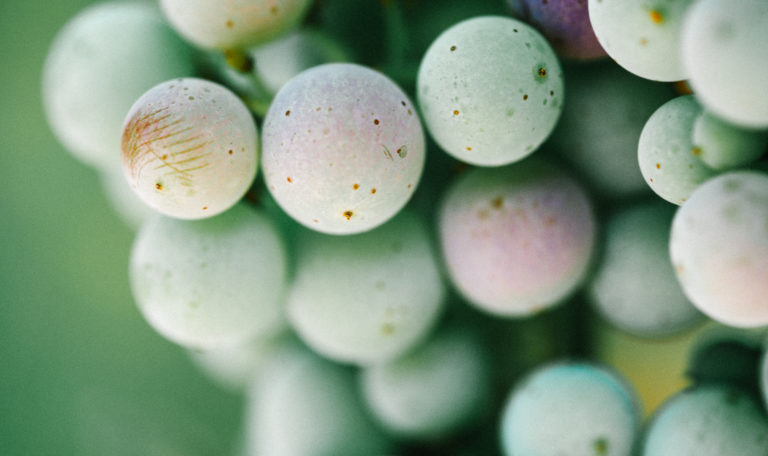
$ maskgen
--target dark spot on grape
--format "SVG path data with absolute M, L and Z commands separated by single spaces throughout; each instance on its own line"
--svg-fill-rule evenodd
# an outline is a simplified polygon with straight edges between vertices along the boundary
M 701 151 L 701 149 L 697 147 L 696 147 L 692 149 L 692 154 L 697 156 L 700 155 Z
M 406 107 L 404 106 L 406 106 L 406 102 L 405 101 L 401 101 L 402 106 Z
M 371 190 L 371 194 L 375 194 L 377 191 L 377 189 L 376 188 L 372 188 Z
M 472 147 L 468 146 L 466 148 L 467 151 L 472 151 Z
M 658 169 L 662 168 L 661 167 L 660 163 L 656 163 L 656 168 Z
M 322 108 L 321 107 L 317 107 L 316 110 L 317 111 L 319 112 Z
M 400 158 L 405 158 L 407 155 L 407 146 L 404 145 L 397 149 L 397 153 Z
M 409 108 L 408 111 L 408 115 L 412 115 L 412 112 Z
M 158 190 L 162 190 L 163 189 L 163 185 L 159 182 L 155 184 L 155 188 Z
M 460 112 L 458 111 L 460 110 L 454 110 L 453 113 L 454 116 L 458 116 Z
M 293 182 L 291 177 L 287 177 L 286 180 L 287 178 L 287 182 L 291 183 Z
M 233 154 L 233 150 L 231 148 L 229 151 L 228 149 L 228 154 L 231 155 Z
M 408 189 L 412 188 L 412 184 L 408 184 L 407 187 Z
M 377 119 L 374 119 L 374 123 L 375 125 L 379 125 L 380 123 L 381 122 Z
M 358 190 L 359 188 L 360 187 L 358 183 L 355 183 L 353 186 L 354 191 L 355 190 Z
M 167 154 L 165 154 L 161 156 L 161 160 L 163 160 L 163 161 L 167 159 L 168 158 Z
M 229 28 L 233 28 L 234 24 L 232 20 L 227 20 L 226 23 L 226 27 Z
M 203 205 L 202 210 L 207 210 L 208 208 L 208 206 L 204 206 Z
M 451 45 L 450 51 L 452 52 L 456 50 L 456 46 L 454 44 L 452 47 Z
M 523 100 L 527 100 L 528 99 L 528 95 L 526 94 L 523 95 Z
M 646 38 L 641 38 L 639 43 L 642 47 L 643 46 L 647 45 L 648 41 Z
M 657 10 L 652 10 L 650 13 L 650 17 L 653 22 L 657 24 L 663 23 L 664 19 L 664 18 L 662 14 Z
M 608 442 L 605 438 L 601 437 L 593 441 L 593 446 L 596 456 L 603 456 L 608 454 Z
M 352 216 L 354 215 L 353 211 L 348 210 L 343 213 L 344 217 L 348 220 L 351 220 Z
M 270 8 L 270 12 L 274 15 L 277 15 L 278 13 L 278 8 L 277 6 L 273 6 Z
M 288 110 L 285 112 L 285 116 L 290 116 L 291 111 L 289 110 Z
M 653 178 L 650 178 L 650 181 L 651 183 L 655 181 L 654 180 Z
M 491 206 L 495 209 L 501 209 L 503 205 L 503 198 L 500 196 L 495 197 L 491 202 Z
M 542 4 L 546 5 L 548 2 L 548 0 L 542 0 Z
M 554 96 L 554 92 L 552 89 L 550 92 L 551 97 L 552 96 Z
M 518 33 L 518 30 L 517 29 L 513 29 L 514 34 L 515 33 Z

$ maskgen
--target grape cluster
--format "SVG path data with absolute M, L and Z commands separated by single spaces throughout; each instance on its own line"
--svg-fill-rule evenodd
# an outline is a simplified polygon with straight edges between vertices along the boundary
M 768 4 L 761 0 L 524 0 L 461 2 L 318 0 L 161 0 L 157 6 L 146 2 L 105 2 L 84 10 L 59 33 L 44 64 L 43 95 L 49 123 L 66 150 L 101 174 L 106 194 L 137 232 L 128 273 L 135 301 L 148 324 L 168 340 L 188 350 L 192 361 L 223 387 L 246 394 L 242 440 L 234 445 L 236 455 L 506 454 L 511 456 L 764 455 L 768 453 L 768 165 Z M 722 330 L 702 341 L 689 362 L 690 387 L 674 394 L 660 408 L 643 411 L 645 388 L 597 359 L 594 334 L 585 324 L 593 313 L 624 334 L 657 340 L 689 332 L 706 321 Z

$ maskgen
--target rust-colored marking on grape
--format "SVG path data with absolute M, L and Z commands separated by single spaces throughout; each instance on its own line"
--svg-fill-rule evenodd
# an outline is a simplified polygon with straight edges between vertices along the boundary
M 466 148 L 467 151 L 472 151 L 472 147 L 468 146 Z
M 498 210 L 502 208 L 503 204 L 503 198 L 500 196 L 498 196 L 491 201 L 491 205 L 493 208 Z
M 656 163 L 656 168 L 658 169 L 662 168 L 661 167 L 660 163 Z
M 315 223 L 319 223 L 319 220 L 317 219 L 313 219 L 314 224 Z
M 523 96 L 523 100 L 527 100 L 528 98 L 528 94 L 524 94 Z
M 286 179 L 288 183 L 292 183 L 293 181 L 291 177 L 287 177 Z
M 405 158 L 407 155 L 408 150 L 406 145 L 402 145 L 401 147 L 397 149 L 397 153 L 400 158 Z
M 159 182 L 155 184 L 155 188 L 160 191 L 164 188 L 163 187 L 162 183 Z
M 648 41 L 646 38 L 641 38 L 639 42 L 640 45 L 643 46 L 647 45 Z
M 343 215 L 347 220 L 351 220 L 354 214 L 353 211 L 348 210 L 344 212 Z
M 374 122 L 372 122 L 376 125 L 379 125 L 380 123 L 379 119 L 374 119 Z
M 204 211 L 208 209 L 208 206 L 204 206 L 203 205 L 202 210 L 204 210 Z
M 227 20 L 225 26 L 226 24 L 226 27 L 231 29 L 232 28 L 234 27 L 234 22 L 231 20 Z
M 371 194 L 375 194 L 377 191 L 377 189 L 376 188 L 372 188 L 371 190 Z
M 601 437 L 594 441 L 593 446 L 595 452 L 595 456 L 604 456 L 608 454 L 608 441 L 604 438 Z
M 291 112 L 290 110 L 286 110 L 285 114 L 286 118 L 288 116 L 290 116 Z
M 456 50 L 456 46 L 454 45 L 450 47 L 450 51 L 452 52 Z
M 546 77 L 547 73 L 547 72 L 546 68 L 542 67 L 538 69 L 538 75 L 543 78 L 544 77 Z
M 358 183 L 356 183 L 353 185 L 353 189 L 355 190 L 358 190 L 360 186 Z
M 459 110 L 454 110 L 453 113 L 454 116 L 458 116 L 460 114 Z
M 657 24 L 661 24 L 664 20 L 664 18 L 662 14 L 657 10 L 652 10 L 650 13 L 650 17 L 653 22 Z
M 231 149 L 229 149 L 228 152 L 229 155 L 233 155 L 233 150 Z
M 650 182 L 653 183 L 654 181 L 654 179 L 652 178 L 650 178 Z
M 412 184 L 409 183 L 407 186 L 408 189 L 412 188 Z
M 692 154 L 696 156 L 700 155 L 701 151 L 701 149 L 697 147 L 694 147 L 692 150 Z

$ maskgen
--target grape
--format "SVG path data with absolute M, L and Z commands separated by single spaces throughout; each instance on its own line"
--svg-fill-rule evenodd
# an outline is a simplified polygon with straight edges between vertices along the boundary
M 438 223 L 443 253 L 448 271 L 455 286 L 473 304 L 486 311 L 502 316 L 526 316 L 558 303 L 578 286 L 585 276 L 595 241 L 595 220 L 588 197 L 578 183 L 552 165 L 534 158 L 521 163 L 501 168 L 471 170 L 455 181 L 443 199 Z
M 320 232 L 336 234 L 352 234 L 369 230 L 385 222 L 401 210 L 412 194 L 420 178 L 425 158 L 424 136 L 419 119 L 405 93 L 390 80 L 378 72 L 358 65 L 337 63 L 318 66 L 304 72 L 294 78 L 283 87 L 272 102 L 264 122 L 262 164 L 269 191 L 281 207 L 298 222 Z
M 439 438 L 472 421 L 490 404 L 490 359 L 477 338 L 466 330 L 451 328 L 443 331 L 409 354 L 392 362 L 363 369 L 361 377 L 363 396 L 374 415 L 385 427 L 395 434 L 410 438 L 431 439 Z
M 768 408 L 768 349 L 765 349 L 762 357 L 760 375 L 760 386 L 765 404 Z
M 254 179 L 258 163 L 257 129 L 249 111 L 238 98 L 223 86 L 200 79 L 187 78 L 167 81 L 146 92 L 133 106 L 126 117 L 122 143 L 124 172 L 131 186 L 144 202 L 165 215 L 186 219 L 195 219 L 213 216 L 231 207 L 245 194 Z
M 433 42 L 423 59 L 418 73 L 417 96 L 427 128 L 437 143 L 450 155 L 468 163 L 484 166 L 499 166 L 519 160 L 535 151 L 553 129 L 562 110 L 563 90 L 562 72 L 558 61 L 550 46 L 540 34 L 528 25 L 515 19 L 493 16 L 484 16 L 463 21 L 445 31 Z
M 666 203 L 660 201 L 649 204 L 637 205 L 614 214 L 607 222 L 605 230 L 605 240 L 603 258 L 589 286 L 589 293 L 592 303 L 609 322 L 632 334 L 649 337 L 661 337 L 683 330 L 700 321 L 701 315 L 684 295 L 676 278 L 668 257 L 669 232 L 674 212 L 673 208 Z
M 710 180 L 701 185 L 678 211 L 673 221 L 670 245 L 670 255 L 678 278 L 686 295 L 703 313 L 724 324 L 741 327 L 756 327 L 768 324 L 768 252 L 768 176 L 759 172 L 739 171 L 726 173 Z
M 425 337 L 440 315 L 445 293 L 426 231 L 420 220 L 408 212 L 404 212 L 392 221 L 370 232 L 354 236 L 336 237 L 307 232 L 300 238 L 296 264 L 296 275 L 288 297 L 288 318 L 300 337 L 316 351 L 331 359 L 365 365 L 388 361 L 401 355 Z
M 345 50 L 337 43 L 324 34 L 307 29 L 297 31 L 253 49 L 251 53 L 256 63 L 256 72 L 267 88 L 275 93 L 292 78 L 301 72 L 314 66 L 331 62 L 344 62 L 349 60 Z
M 634 391 L 616 374 L 604 368 L 582 363 L 559 363 L 541 367 L 522 380 L 509 396 L 501 422 L 502 446 L 505 454 L 511 456 L 544 456 L 565 454 L 572 456 L 614 455 L 619 456 L 630 454 L 641 418 Z
M 282 241 L 269 220 L 265 216 L 241 204 L 216 217 L 195 221 L 182 221 L 157 215 L 143 225 L 135 241 L 131 257 L 130 276 L 133 293 L 140 310 L 151 326 L 169 340 L 190 349 L 211 349 L 244 343 L 254 337 L 274 331 L 282 322 L 282 301 L 286 278 L 286 259 Z
M 86 164 L 112 172 L 120 168 L 120 134 L 125 114 L 136 99 L 153 86 L 170 78 L 190 75 L 194 72 L 192 51 L 164 22 L 159 11 L 148 3 L 108 2 L 87 8 L 69 22 L 58 34 L 49 51 L 43 70 L 43 101 L 48 121 L 59 141 L 76 157 Z
M 317 455 L 352 456 L 385 454 L 389 445 L 367 415 L 354 383 L 354 376 L 352 371 L 326 361 L 300 347 L 286 345 L 267 360 L 251 390 L 246 413 L 246 430 L 248 434 L 248 455 L 290 456 Z
M 100 182 L 105 195 L 118 216 L 131 228 L 138 229 L 142 224 L 146 220 L 156 213 L 156 212 L 146 205 L 132 189 L 124 177 L 121 169 L 119 168 L 113 171 L 106 169 L 99 173 Z
M 568 99 L 559 122 L 548 143 L 558 155 L 578 169 L 585 177 L 585 183 L 592 185 L 600 195 L 616 198 L 648 190 L 637 163 L 637 142 L 646 121 L 658 107 L 671 98 L 672 92 L 666 85 L 637 77 L 627 72 L 610 60 L 589 65 L 573 65 L 565 68 Z
M 706 166 L 698 156 L 700 152 L 692 143 L 693 125 L 701 110 L 693 95 L 677 97 L 661 106 L 648 120 L 641 133 L 638 148 L 638 160 L 642 174 L 653 191 L 669 202 L 680 205 L 687 200 L 697 186 L 715 174 L 713 170 Z
M 160 0 L 162 9 L 174 29 L 182 36 L 199 47 L 226 50 L 240 48 L 265 42 L 278 36 L 293 27 L 302 20 L 310 4 L 310 0 L 243 0 L 222 2 L 218 0 Z
M 593 59 L 603 57 L 607 55 L 598 42 L 590 23 L 586 0 L 552 0 L 548 1 L 530 0 L 507 0 L 518 16 L 530 23 L 542 32 L 557 53 L 562 57 L 574 59 Z
M 682 59 L 690 78 L 689 82 L 701 103 L 715 114 L 735 124 L 751 128 L 768 128 L 768 92 L 766 82 L 768 71 L 768 25 L 768 3 L 763 0 L 699 0 L 691 8 L 682 27 Z
M 751 163 L 760 157 L 766 149 L 768 142 L 768 131 L 746 130 L 722 120 L 709 112 L 704 111 L 694 122 L 692 137 L 693 144 L 700 151 L 699 156 L 703 162 L 714 169 L 718 170 L 737 167 Z
M 647 430 L 642 456 L 676 456 L 685 455 L 708 456 L 737 455 L 742 456 L 764 456 L 768 445 L 768 421 L 756 401 L 750 396 L 737 389 L 720 386 L 707 386 L 681 392 L 669 399 L 658 411 Z
M 590 21 L 599 42 L 611 58 L 629 71 L 643 78 L 661 81 L 675 81 L 687 78 L 687 73 L 682 63 L 680 53 L 681 31 L 684 15 L 694 0 L 667 0 L 663 2 L 643 0 L 610 1 L 596 0 L 589 0 L 588 6 Z

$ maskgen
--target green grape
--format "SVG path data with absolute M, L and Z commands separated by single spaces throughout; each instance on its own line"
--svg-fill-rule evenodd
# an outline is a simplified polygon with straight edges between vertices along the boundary
M 642 456 L 679 456 L 683 455 L 710 456 L 737 455 L 742 456 L 764 456 L 768 447 L 768 421 L 756 400 L 751 396 L 735 388 L 713 385 L 686 390 L 674 396 L 661 406 L 648 427 L 643 445 Z
M 143 223 L 146 220 L 156 213 L 153 209 L 146 205 L 140 198 L 131 188 L 124 176 L 122 170 L 118 168 L 117 170 L 111 171 L 106 169 L 99 173 L 99 179 L 104 193 L 115 212 L 123 221 L 126 225 L 133 229 L 138 229 Z
M 637 205 L 623 210 L 611 216 L 606 223 L 603 257 L 588 288 L 591 301 L 604 318 L 616 326 L 632 334 L 648 337 L 662 337 L 687 329 L 701 320 L 701 315 L 684 295 L 677 280 L 668 255 L 670 227 L 674 213 L 673 207 L 660 201 L 649 204 Z
M 320 354 L 338 361 L 367 365 L 388 361 L 403 354 L 422 340 L 433 327 L 442 310 L 445 291 L 438 270 L 438 266 L 425 228 L 420 219 L 405 211 L 392 221 L 372 231 L 354 236 L 338 237 L 306 232 L 298 242 L 295 278 L 288 295 L 288 316 L 291 324 L 303 341 Z
M 440 332 L 423 345 L 404 356 L 388 363 L 370 367 L 363 370 L 360 380 L 364 398 L 374 416 L 386 428 L 396 435 L 414 439 L 439 439 L 470 423 L 481 415 L 484 409 L 490 405 L 490 358 L 477 337 L 465 330 L 450 328 Z
M 677 212 L 673 221 L 670 243 L 670 256 L 678 278 L 686 295 L 701 311 L 717 321 L 731 326 L 744 327 L 756 327 L 768 324 L 768 252 L 768 175 L 760 172 L 746 171 L 726 173 L 711 179 L 700 186 Z
M 261 334 L 271 333 L 283 323 L 281 306 L 286 279 L 286 258 L 282 241 L 269 219 L 242 204 L 215 217 L 197 221 L 185 221 L 159 216 L 150 219 L 142 227 L 135 240 L 131 257 L 130 276 L 133 294 L 140 310 L 151 326 L 169 340 L 190 349 L 210 349 L 241 344 Z
M 194 71 L 192 50 L 165 24 L 159 10 L 148 3 L 108 2 L 89 7 L 75 17 L 59 32 L 48 53 L 43 70 L 43 100 L 48 122 L 59 140 L 70 152 L 84 163 L 111 172 L 120 169 L 120 134 L 126 113 L 137 98 L 156 84 L 175 77 L 191 76 Z
M 692 135 L 692 142 L 699 151 L 699 156 L 702 161 L 713 169 L 720 170 L 737 167 L 749 164 L 755 161 L 765 152 L 768 145 L 768 131 L 752 130 L 747 130 L 727 122 L 709 112 L 705 111 L 695 119 Z
M 701 104 L 715 114 L 730 122 L 746 128 L 768 128 L 768 91 L 765 86 L 768 73 L 768 3 L 764 0 L 699 0 L 692 5 L 683 25 L 681 46 L 683 63 L 689 76 L 689 82 Z
M 517 161 L 534 152 L 551 133 L 561 113 L 564 94 L 561 68 L 553 50 L 545 39 L 532 27 L 515 19 L 493 16 L 484 16 L 463 21 L 446 30 L 433 42 L 423 59 L 418 73 L 417 96 L 427 129 L 438 144 L 453 157 L 471 164 L 485 166 L 499 166 Z
M 713 170 L 706 166 L 698 156 L 700 151 L 693 145 L 692 136 L 694 122 L 701 112 L 701 108 L 692 95 L 677 97 L 661 106 L 648 120 L 641 133 L 638 148 L 638 160 L 643 177 L 654 192 L 669 202 L 680 205 L 688 199 L 697 186 L 715 174 Z
M 602 0 L 589 0 L 588 7 L 590 21 L 598 40 L 609 56 L 627 70 L 643 78 L 661 81 L 675 81 L 685 79 L 687 74 L 682 62 L 680 52 L 681 30 L 685 13 L 694 0 L 626 0 L 622 1 Z

